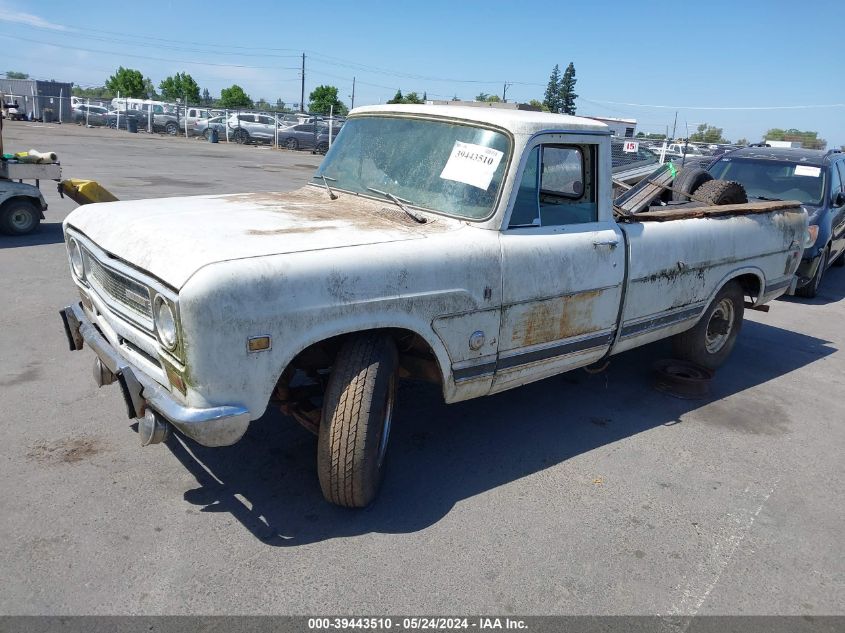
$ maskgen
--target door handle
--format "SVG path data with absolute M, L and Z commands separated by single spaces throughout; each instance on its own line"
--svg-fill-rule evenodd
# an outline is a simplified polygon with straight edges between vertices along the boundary
M 594 247 L 607 246 L 614 250 L 617 247 L 619 243 L 618 239 L 608 239 L 606 240 L 597 240 L 593 242 Z

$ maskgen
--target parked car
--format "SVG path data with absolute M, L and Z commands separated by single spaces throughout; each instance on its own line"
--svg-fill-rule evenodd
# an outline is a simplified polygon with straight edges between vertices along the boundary
M 142 445 L 162 443 L 175 428 L 204 446 L 231 446 L 271 407 L 279 408 L 317 435 L 316 470 L 325 499 L 337 505 L 362 508 L 374 500 L 385 470 L 397 397 L 414 393 L 396 389 L 402 377 L 432 381 L 448 403 L 489 395 L 602 361 L 615 354 L 671 336 L 676 356 L 714 370 L 727 361 L 740 332 L 746 301 L 756 308 L 782 295 L 791 283 L 807 233 L 807 215 L 800 207 L 783 202 L 636 213 L 617 221 L 610 199 L 610 144 L 607 126 L 594 120 L 539 112 L 456 106 L 385 105 L 356 109 L 309 184 L 293 192 L 167 198 L 85 205 L 70 213 L 63 225 L 72 278 L 80 295 L 60 313 L 70 349 L 94 351 L 94 378 L 99 386 L 119 383 L 130 418 L 136 418 Z M 718 205 L 735 184 L 712 180 L 708 201 Z M 609 398 L 614 394 L 603 389 L 583 397 Z
M 238 143 L 245 144 L 252 142 L 275 143 L 276 129 L 282 129 L 282 124 L 273 116 L 268 114 L 250 113 L 237 113 L 231 115 L 227 122 L 230 138 Z
M 196 124 L 201 120 L 207 120 L 213 116 L 208 108 L 193 107 L 189 107 L 182 112 L 187 120 L 189 135 L 196 134 Z M 185 121 L 182 120 L 181 124 L 184 129 Z
M 216 117 L 200 119 L 196 121 L 192 132 L 197 136 L 201 136 L 207 140 L 209 137 L 212 129 L 217 131 L 220 138 L 225 140 L 226 130 L 226 117 L 221 115 Z
M 81 125 L 102 126 L 107 125 L 107 116 L 109 112 L 107 108 L 100 106 L 80 104 L 73 108 L 72 114 L 74 122 Z
M 315 146 L 312 152 L 315 153 L 325 155 L 330 148 L 329 137 L 329 128 L 327 127 L 318 133 Z M 338 134 L 342 126 L 338 125 L 332 129 L 332 145 L 335 141 Z
M 749 147 L 731 152 L 711 164 L 708 170 L 715 178 L 736 181 L 745 187 L 749 200 L 798 200 L 808 212 L 811 230 L 817 235 L 814 244 L 805 250 L 797 272 L 798 280 L 797 294 L 804 297 L 815 297 L 825 272 L 829 266 L 845 266 L 845 155 L 839 150 L 821 150 Z
M 327 123 L 321 122 L 313 122 L 295 125 L 280 130 L 279 135 L 279 144 L 291 150 L 304 149 L 310 149 L 324 153 L 328 150 L 328 138 L 329 128 Z M 332 133 L 333 139 L 339 131 L 341 127 L 334 127 Z
M 146 126 L 147 117 L 145 113 L 139 110 L 133 109 L 126 109 L 122 110 L 114 110 L 107 112 L 104 116 L 104 125 L 111 128 L 119 127 L 126 130 L 127 124 L 127 118 L 131 116 L 138 122 L 139 129 Z
M 184 119 L 180 119 L 175 112 L 168 111 L 160 106 L 153 106 L 153 108 L 144 110 L 136 109 L 124 109 L 111 111 L 106 116 L 106 126 L 114 128 L 119 124 L 120 129 L 127 129 L 126 117 L 130 116 L 136 118 L 138 130 L 147 130 L 150 125 L 153 132 L 165 133 L 174 136 L 184 132 Z

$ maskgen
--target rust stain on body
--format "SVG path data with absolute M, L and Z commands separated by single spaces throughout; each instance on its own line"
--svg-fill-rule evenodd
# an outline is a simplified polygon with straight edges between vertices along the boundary
M 340 228 L 333 225 L 327 226 L 303 226 L 266 230 L 252 229 L 245 232 L 249 235 L 264 236 L 291 234 L 300 234 L 313 233 L 322 230 L 336 229 Z
M 593 290 L 585 292 L 543 301 L 531 306 L 514 327 L 512 335 L 512 342 L 516 347 L 529 346 L 582 335 L 594 330 L 593 310 L 595 301 L 602 292 L 601 290 Z
M 386 207 L 385 202 L 339 191 L 337 200 L 331 200 L 325 191 L 317 187 L 307 186 L 290 192 L 262 192 L 224 195 L 220 197 L 227 202 L 238 205 L 252 205 L 286 216 L 293 220 L 300 220 L 302 225 L 313 222 L 331 223 L 331 226 L 322 226 L 317 228 L 339 228 L 338 223 L 351 222 L 357 229 L 392 230 L 406 230 L 413 233 L 435 233 L 454 228 L 455 223 L 440 219 L 421 225 L 412 220 L 399 208 Z M 271 235 L 270 230 L 256 229 L 247 233 L 257 235 Z M 284 227 L 281 232 L 305 232 L 296 227 Z

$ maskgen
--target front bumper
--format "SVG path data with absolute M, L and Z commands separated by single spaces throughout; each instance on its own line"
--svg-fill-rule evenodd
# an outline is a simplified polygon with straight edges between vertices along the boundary
M 166 389 L 139 369 L 127 362 L 89 319 L 80 304 L 67 307 L 60 311 L 71 352 L 81 350 L 86 343 L 95 353 L 104 367 L 116 377 L 120 385 L 130 418 L 141 418 L 147 408 L 153 409 L 185 435 L 206 446 L 225 446 L 233 444 L 243 436 L 250 422 L 249 412 L 245 407 L 229 405 L 201 408 L 188 407 L 176 401 Z M 97 379 L 101 386 L 110 382 Z M 101 373 L 99 368 L 95 368 L 95 377 Z

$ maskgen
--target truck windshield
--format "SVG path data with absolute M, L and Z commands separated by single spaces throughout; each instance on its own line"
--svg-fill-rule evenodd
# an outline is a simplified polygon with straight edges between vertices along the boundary
M 720 160 L 710 167 L 709 171 L 715 178 L 736 181 L 744 186 L 749 198 L 772 200 L 796 200 L 804 204 L 818 205 L 822 203 L 824 188 L 824 170 L 819 166 L 800 164 L 778 160 L 735 158 L 728 157 Z
M 372 188 L 388 192 L 411 206 L 440 213 L 472 219 L 483 219 L 491 214 L 501 187 L 510 153 L 509 137 L 500 132 L 470 125 L 443 121 L 385 116 L 364 116 L 346 121 L 315 176 L 320 184 L 322 175 L 331 180 L 332 188 L 372 196 Z

